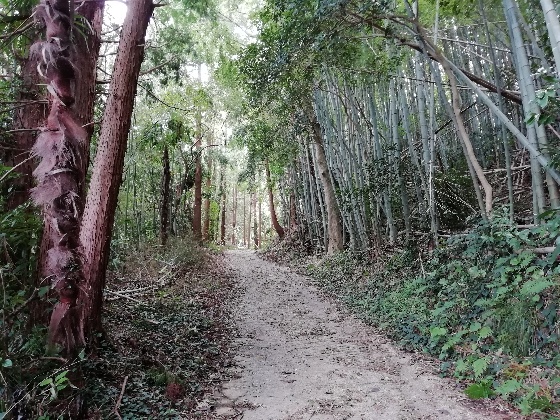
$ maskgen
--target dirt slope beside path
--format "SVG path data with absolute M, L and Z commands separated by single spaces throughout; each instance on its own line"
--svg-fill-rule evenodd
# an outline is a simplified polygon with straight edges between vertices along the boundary
M 319 294 L 306 278 L 295 274 L 287 269 L 259 259 L 252 251 L 230 251 L 227 256 L 237 280 L 244 291 L 236 304 L 235 317 L 240 333 L 236 361 L 239 366 L 239 377 L 225 384 L 222 403 L 216 414 L 249 420 L 312 419 L 366 419 L 371 420 L 428 419 L 504 419 L 508 417 L 478 410 L 449 382 L 436 376 L 427 365 L 415 360 L 414 356 L 398 350 L 368 326 L 339 310 Z M 237 409 L 227 408 L 227 400 L 236 405 Z

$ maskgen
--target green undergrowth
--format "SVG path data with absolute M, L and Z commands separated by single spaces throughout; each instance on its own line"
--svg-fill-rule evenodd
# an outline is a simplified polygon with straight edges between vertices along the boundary
M 164 251 L 154 253 L 153 248 L 129 256 L 120 272 L 114 274 L 105 311 L 106 335 L 97 355 L 88 360 L 85 370 L 88 383 L 89 416 L 93 418 L 109 418 L 113 415 L 120 393 L 125 389 L 118 408 L 121 419 L 159 418 L 171 419 L 204 417 L 204 412 L 198 413 L 196 400 L 221 382 L 225 365 L 229 364 L 228 352 L 229 322 L 224 302 L 228 302 L 232 287 L 220 256 L 189 244 L 176 241 Z M 123 298 L 114 292 L 131 298 Z M 129 292 L 136 289 L 145 289 L 135 292 Z
M 8 258 L 0 269 L 5 304 L 0 319 L 4 341 L 0 355 L 0 419 L 14 419 L 18 418 L 46 420 L 63 419 L 164 419 L 207 418 L 211 414 L 206 406 L 200 409 L 197 402 L 221 383 L 226 365 L 230 364 L 229 351 L 230 323 L 226 305 L 234 291 L 221 254 L 201 248 L 188 239 L 174 239 L 166 248 L 147 244 L 141 249 L 132 249 L 121 260 L 120 268 L 108 274 L 105 296 L 103 318 L 104 333 L 99 336 L 99 345 L 93 352 L 84 350 L 74 360 L 67 360 L 45 348 L 46 334 L 45 327 L 26 331 L 31 306 L 25 302 L 29 294 L 18 292 L 16 280 L 12 281 L 13 267 L 25 268 L 22 263 Z M 5 247 L 16 242 L 6 235 Z M 6 286 L 14 284 L 13 291 Z M 18 310 L 18 316 L 9 316 Z M 18 249 L 13 245 L 10 251 Z
M 510 225 L 506 218 L 496 216 L 492 222 L 479 223 L 468 234 L 452 236 L 446 244 L 433 252 L 421 251 L 415 246 L 376 260 L 364 254 L 345 252 L 319 261 L 307 259 L 306 270 L 322 288 L 337 297 L 362 318 L 379 327 L 409 350 L 423 351 L 440 359 L 442 372 L 466 383 L 466 394 L 472 398 L 499 398 L 515 404 L 523 414 L 552 418 L 560 412 L 560 363 L 559 278 L 558 247 L 551 253 L 544 253 L 538 248 L 553 245 L 560 232 L 560 216 L 551 217 L 538 227 L 518 229 Z

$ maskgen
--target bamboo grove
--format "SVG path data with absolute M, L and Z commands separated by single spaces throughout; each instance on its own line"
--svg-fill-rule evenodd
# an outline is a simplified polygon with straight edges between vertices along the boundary
M 343 1 L 305 2 L 269 2 L 261 14 L 262 31 L 259 40 L 248 47 L 241 62 L 241 72 L 254 106 L 271 114 L 269 122 L 283 128 L 276 133 L 280 142 L 296 141 L 300 149 L 286 169 L 278 188 L 285 199 L 286 224 L 290 201 L 296 208 L 297 221 L 291 221 L 311 248 L 331 251 L 345 247 L 360 250 L 385 243 L 403 242 L 420 236 L 429 247 L 437 244 L 439 234 L 464 229 L 469 216 L 489 218 L 496 212 L 507 212 L 511 221 L 522 225 L 538 223 L 540 215 L 559 206 L 556 148 L 559 138 L 557 123 L 557 59 L 558 19 L 552 2 L 474 1 L 460 4 L 451 2 L 372 2 Z M 291 102 L 292 108 L 286 112 L 272 97 Z

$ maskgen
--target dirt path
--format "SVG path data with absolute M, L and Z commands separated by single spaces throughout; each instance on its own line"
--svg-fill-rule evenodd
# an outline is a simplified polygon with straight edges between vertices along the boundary
M 231 251 L 226 254 L 235 277 L 244 291 L 236 306 L 235 317 L 240 334 L 236 359 L 238 366 L 238 377 L 226 383 L 216 414 L 226 417 L 248 420 L 313 419 L 367 419 L 371 420 L 428 419 L 506 419 L 511 417 L 481 411 L 449 382 L 435 375 L 429 365 L 413 355 L 398 350 L 370 327 L 339 310 L 319 293 L 306 278 L 293 273 L 287 268 L 263 261 L 250 251 Z

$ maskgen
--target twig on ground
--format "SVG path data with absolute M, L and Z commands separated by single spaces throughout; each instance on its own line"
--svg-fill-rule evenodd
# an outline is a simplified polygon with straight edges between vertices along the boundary
M 143 304 L 143 302 L 137 299 L 135 299 L 131 297 L 118 292 L 115 292 L 110 290 L 106 290 L 107 293 L 112 294 L 118 296 L 122 298 L 128 299 L 137 303 L 142 304 Z
M 122 420 L 122 417 L 120 416 L 119 409 L 124 393 L 125 389 L 129 376 L 127 374 L 124 379 L 121 387 L 121 391 L 119 396 L 116 402 L 115 407 L 113 411 L 118 418 Z

